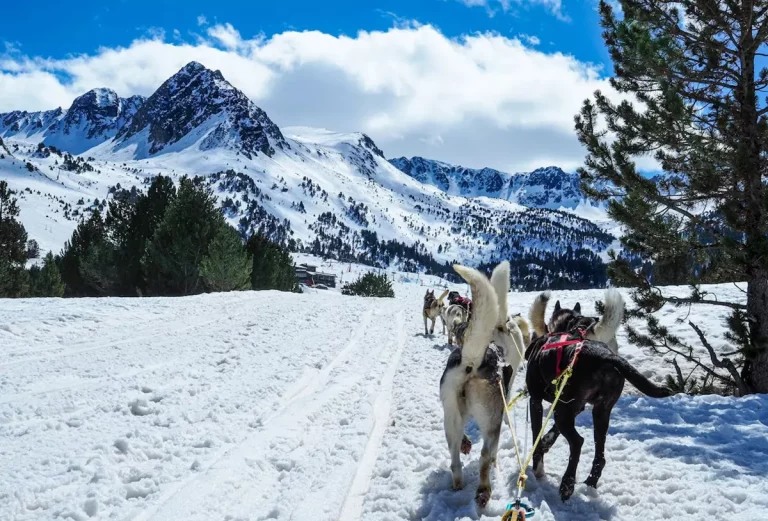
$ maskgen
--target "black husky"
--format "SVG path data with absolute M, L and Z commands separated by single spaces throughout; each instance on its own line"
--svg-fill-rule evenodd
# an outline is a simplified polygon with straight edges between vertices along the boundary
M 595 456 L 590 474 L 585 483 L 595 489 L 605 464 L 604 449 L 612 409 L 622 393 L 625 379 L 646 395 L 657 399 L 672 395 L 669 390 L 656 386 L 604 343 L 593 339 L 600 322 L 595 318 L 582 316 L 579 310 L 558 308 L 552 318 L 545 333 L 532 341 L 524 355 L 528 362 L 526 382 L 530 398 L 531 423 L 534 439 L 542 428 L 543 418 L 543 399 L 552 404 L 555 397 L 556 386 L 552 383 L 567 367 L 573 358 L 577 357 L 570 377 L 555 408 L 553 428 L 536 448 L 533 458 L 533 466 L 536 477 L 544 476 L 544 455 L 561 432 L 570 445 L 569 463 L 562 479 L 559 491 L 563 502 L 572 496 L 575 488 L 576 472 L 580 457 L 583 440 L 575 428 L 575 419 L 587 403 L 591 404 L 594 426 Z M 547 292 L 537 298 L 538 311 L 542 313 L 549 296 Z

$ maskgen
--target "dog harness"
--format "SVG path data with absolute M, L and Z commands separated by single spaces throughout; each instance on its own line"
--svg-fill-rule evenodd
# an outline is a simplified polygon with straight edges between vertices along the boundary
M 572 345 L 577 345 L 573 354 L 572 364 L 575 364 L 586 337 L 586 332 L 579 328 L 577 334 L 563 333 L 550 333 L 549 338 L 541 350 L 541 352 L 553 349 L 557 349 L 556 357 L 556 378 L 558 378 L 563 371 L 562 366 L 563 351 L 565 347 Z
M 470 298 L 458 296 L 456 297 L 455 297 L 452 303 L 460 306 L 464 308 L 469 312 L 473 311 L 472 310 L 472 302 Z

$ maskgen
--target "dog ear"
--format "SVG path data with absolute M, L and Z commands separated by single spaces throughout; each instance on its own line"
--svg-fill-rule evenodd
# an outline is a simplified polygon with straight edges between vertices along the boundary
M 577 303 L 574 307 L 574 309 L 573 309 L 575 312 L 580 314 L 581 312 L 581 310 L 580 303 Z
M 555 312 L 560 310 L 561 308 L 559 300 L 558 300 L 555 305 L 555 309 L 554 310 Z

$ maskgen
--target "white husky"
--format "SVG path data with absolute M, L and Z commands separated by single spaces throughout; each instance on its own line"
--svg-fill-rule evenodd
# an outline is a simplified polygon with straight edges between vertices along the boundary
M 463 489 L 463 476 L 460 453 L 468 453 L 472 445 L 464 434 L 464 427 L 467 420 L 472 417 L 479 426 L 483 439 L 480 461 L 480 482 L 476 492 L 475 500 L 480 508 L 484 508 L 491 497 L 490 466 L 495 461 L 504 414 L 504 404 L 498 383 L 500 378 L 507 394 L 521 365 L 529 337 L 527 322 L 521 317 L 507 318 L 507 296 L 509 289 L 509 263 L 504 261 L 495 268 L 490 280 L 477 270 L 459 265 L 453 267 L 471 287 L 474 310 L 464 335 L 463 348 L 452 351 L 440 382 L 440 393 L 444 414 L 445 433 L 451 455 L 451 469 L 454 489 Z
M 468 313 L 465 308 L 459 305 L 453 304 L 443 310 L 442 315 L 443 324 L 447 330 L 448 342 L 449 345 L 453 345 L 455 339 L 454 337 L 457 327 L 468 320 Z

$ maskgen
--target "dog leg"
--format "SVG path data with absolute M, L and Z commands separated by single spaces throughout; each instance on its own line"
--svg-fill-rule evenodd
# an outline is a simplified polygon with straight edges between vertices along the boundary
M 500 436 L 501 422 L 497 426 L 490 429 L 492 431 L 484 434 L 484 438 L 480 461 L 480 481 L 475 498 L 476 503 L 479 508 L 485 508 L 491 497 L 490 470 L 492 464 L 496 458 Z
M 545 454 L 549 451 L 556 441 L 560 435 L 560 431 L 558 430 L 557 425 L 553 425 L 548 433 L 542 437 L 541 444 Z M 586 407 L 581 407 L 577 415 L 584 411 Z
M 431 326 L 429 334 L 432 335 L 434 335 L 434 330 L 435 326 L 436 318 L 432 318 L 431 321 Z
M 551 448 L 559 437 L 560 433 L 556 425 L 553 425 L 547 434 L 543 436 L 540 443 L 542 448 L 543 453 L 547 453 Z
M 427 317 L 428 316 L 424 315 L 424 328 L 425 334 L 424 332 L 425 338 L 428 334 L 427 321 Z
M 444 425 L 445 433 L 451 457 L 451 467 L 453 487 L 454 491 L 464 488 L 462 466 L 460 457 L 464 434 L 464 423 L 460 411 L 457 399 L 453 397 L 443 402 L 444 414 Z
M 534 440 L 535 440 L 542 428 L 543 418 L 543 407 L 541 399 L 534 399 L 532 396 L 529 401 L 530 405 L 531 425 Z M 540 442 L 533 453 L 533 467 L 535 478 L 541 478 L 545 475 L 544 466 L 544 451 Z
M 584 483 L 591 487 L 596 488 L 605 464 L 604 449 L 610 420 L 610 416 L 612 405 L 599 404 L 594 407 L 592 412 L 594 429 L 595 453 L 591 471 L 589 476 Z
M 558 408 L 555 412 L 555 421 L 560 431 L 569 443 L 570 451 L 569 462 L 565 473 L 563 476 L 559 490 L 561 499 L 565 501 L 571 497 L 575 489 L 575 478 L 583 443 L 583 439 L 578 433 L 575 427 L 575 422 L 576 412 L 568 408 Z

